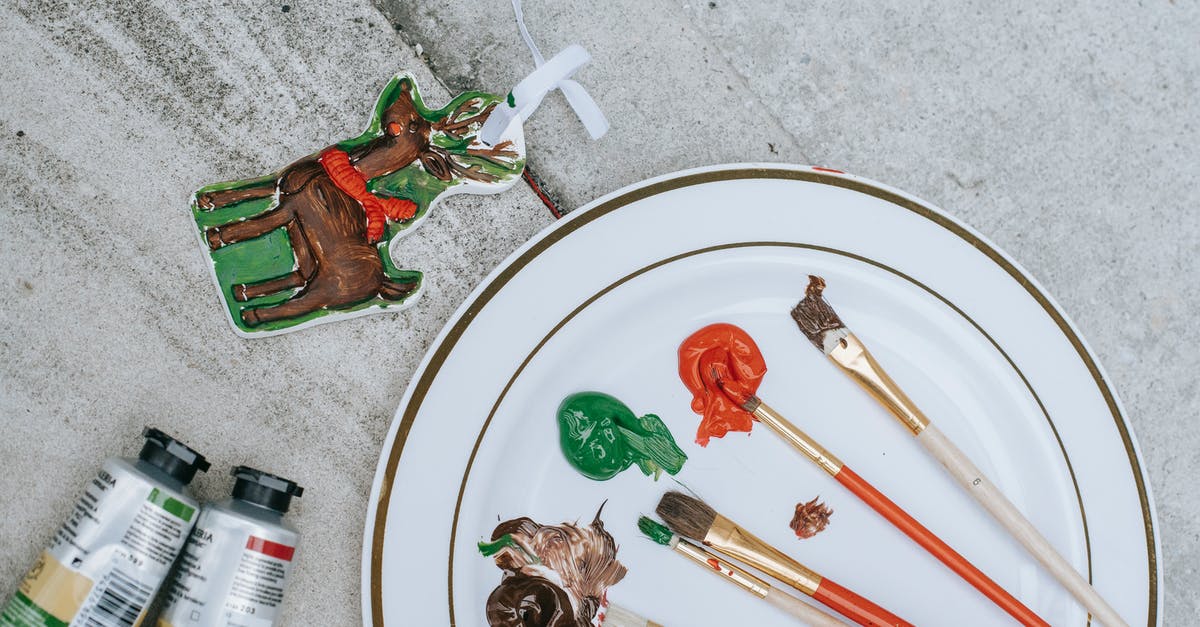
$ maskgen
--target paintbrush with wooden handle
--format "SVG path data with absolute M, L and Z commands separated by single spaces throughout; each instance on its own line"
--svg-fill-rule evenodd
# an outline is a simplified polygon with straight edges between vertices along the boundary
M 728 422 L 731 429 L 749 431 L 757 420 L 812 461 L 898 529 L 1026 627 L 1047 627 L 1047 623 L 937 536 L 843 463 L 838 458 L 756 396 L 757 386 L 768 369 L 752 336 L 738 327 L 725 323 L 703 327 L 684 340 L 680 348 L 680 377 L 695 396 L 692 409 L 705 416 L 701 431 L 707 435 L 706 425 L 720 419 Z
M 622 606 L 610 603 L 607 607 L 603 609 L 603 615 L 599 623 L 600 627 L 663 627 L 662 625 L 646 618 Z
M 846 624 L 828 614 L 773 586 L 742 568 L 719 557 L 675 534 L 667 527 L 648 517 L 643 516 L 638 519 L 638 527 L 648 538 L 661 545 L 666 546 L 712 573 L 717 574 L 777 608 L 809 625 L 817 627 L 840 627 Z
M 1030 627 L 1050 627 L 1046 622 L 898 505 L 847 466 L 819 443 L 753 394 L 747 394 L 728 389 L 723 384 L 723 378 L 714 370 L 712 378 L 717 388 L 729 395 L 732 400 L 803 454 L 911 539 L 1023 625 Z
M 805 296 L 790 313 L 808 340 L 887 409 L 911 431 L 923 448 L 944 466 L 958 483 L 1019 541 L 1090 613 L 1092 617 L 1109 627 L 1125 627 L 1126 623 L 1089 583 L 967 457 L 964 453 L 931 422 L 874 359 L 865 346 L 845 325 L 822 295 L 826 283 L 822 278 L 810 275 Z
M 681 536 L 689 538 L 765 573 L 822 603 L 858 624 L 873 627 L 912 627 L 910 623 L 863 597 L 820 575 L 747 531 L 700 500 L 676 491 L 665 493 L 655 510 L 672 531 Z

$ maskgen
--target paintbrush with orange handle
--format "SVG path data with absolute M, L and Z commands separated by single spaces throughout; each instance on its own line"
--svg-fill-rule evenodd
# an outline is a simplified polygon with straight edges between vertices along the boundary
M 716 574 L 769 603 L 787 614 L 815 627 L 843 627 L 844 623 L 824 612 L 771 585 L 737 565 L 717 557 L 703 548 L 691 543 L 675 534 L 668 528 L 648 517 L 643 516 L 638 519 L 638 527 L 648 538 L 661 545 L 666 546 L 708 571 Z
M 767 370 L 765 361 L 752 337 L 736 325 L 718 323 L 699 329 L 681 343 L 679 353 L 681 378 L 694 395 L 693 410 L 704 415 L 700 431 L 701 443 L 709 434 L 719 436 L 730 430 L 751 431 L 755 418 L 802 453 L 920 546 L 1024 625 L 1041 627 L 1048 624 L 916 520 L 841 462 L 831 453 L 756 396 L 757 388 Z
M 672 531 L 681 536 L 689 538 L 765 573 L 817 600 L 860 625 L 875 627 L 913 627 L 909 623 L 885 609 L 813 571 L 747 531 L 700 500 L 672 490 L 663 495 L 656 510 Z
M 857 474 L 816 441 L 754 395 L 737 394 L 726 390 L 719 375 L 714 372 L 713 377 L 718 387 L 730 394 L 733 400 L 787 442 L 801 452 L 889 522 L 1022 624 L 1028 626 L 1049 627 L 1047 623 L 1031 610 L 868 482 Z
M 964 453 L 936 427 L 929 420 L 874 359 L 865 346 L 844 324 L 822 295 L 826 283 L 819 277 L 810 275 L 805 297 L 792 310 L 791 315 L 805 336 L 833 362 L 887 409 L 916 436 L 917 441 L 948 470 L 955 480 L 999 522 L 1099 621 L 1109 627 L 1125 627 L 1126 623 L 1098 593 L 970 460 Z

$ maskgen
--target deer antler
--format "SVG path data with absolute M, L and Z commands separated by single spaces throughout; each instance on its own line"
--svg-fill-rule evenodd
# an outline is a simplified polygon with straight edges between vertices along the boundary
M 455 159 L 455 155 L 450 153 L 442 147 L 432 145 L 427 148 L 427 152 L 436 155 L 449 171 L 440 172 L 430 171 L 433 175 L 448 181 L 450 177 L 442 176 L 442 174 L 448 174 L 452 177 L 459 177 L 479 182 L 490 183 L 498 181 L 500 177 L 483 171 L 476 165 L 469 165 L 461 163 Z M 476 157 L 504 167 L 509 167 L 511 164 L 480 156 Z M 436 168 L 437 166 L 422 160 L 427 170 L 432 167 Z
M 456 149 L 452 152 L 443 147 L 431 143 L 424 151 L 429 158 L 422 157 L 421 161 L 427 172 L 444 181 L 456 177 L 479 182 L 494 183 L 502 177 L 484 171 L 479 161 L 510 170 L 516 160 L 520 157 L 511 140 L 505 140 L 493 146 L 482 147 L 471 141 L 471 146 Z M 484 99 L 477 97 L 464 100 L 448 115 L 431 125 L 432 129 L 460 142 L 472 126 L 484 122 L 497 105 L 496 101 L 481 108 Z M 468 163 L 474 159 L 478 163 Z
M 452 114 L 432 125 L 433 129 L 451 136 L 456 139 L 462 139 L 462 132 L 474 124 L 483 122 L 494 109 L 498 103 L 493 103 L 479 111 L 472 113 L 468 110 L 482 102 L 479 98 L 473 98 L 459 105 Z M 468 113 L 468 117 L 459 119 L 464 113 Z
M 481 103 L 481 99 L 477 97 L 475 98 L 471 98 L 461 103 L 447 119 L 454 120 L 458 119 L 461 115 L 469 110 L 474 108 Z
M 511 149 L 512 144 L 512 140 L 505 140 L 490 148 L 469 148 L 465 151 L 467 155 L 498 165 L 506 167 L 510 166 L 512 162 L 504 161 L 506 159 L 515 159 L 519 157 L 519 153 Z
M 470 180 L 487 183 L 492 183 L 499 180 L 499 176 L 487 173 L 479 169 L 477 165 L 464 166 L 450 158 L 449 163 L 452 171 L 457 175 Z

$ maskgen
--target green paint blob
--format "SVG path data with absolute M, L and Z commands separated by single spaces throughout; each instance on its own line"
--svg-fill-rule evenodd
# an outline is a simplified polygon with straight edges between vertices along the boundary
M 653 541 L 664 546 L 669 545 L 674 535 L 669 528 L 646 516 L 641 516 L 638 521 L 639 530 Z
M 561 447 L 570 464 L 590 479 L 606 480 L 615 476 L 635 463 L 645 475 L 658 478 L 664 470 L 671 475 L 679 473 L 687 457 L 676 444 L 669 430 L 658 416 L 650 414 L 638 418 L 623 402 L 609 395 L 597 392 L 580 392 L 567 397 L 559 407 L 557 415 Z

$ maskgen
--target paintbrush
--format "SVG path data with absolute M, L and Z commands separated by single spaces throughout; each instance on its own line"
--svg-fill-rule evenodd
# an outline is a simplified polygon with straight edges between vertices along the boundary
M 1097 620 L 1110 627 L 1127 625 L 1117 613 L 1028 520 L 969 459 L 964 453 L 931 422 L 874 359 L 865 346 L 845 325 L 822 295 L 826 283 L 819 277 L 810 275 L 805 297 L 790 312 L 800 329 L 810 341 L 908 428 L 927 452 L 940 462 L 962 487 L 1017 539 Z
M 621 606 L 611 603 L 604 609 L 604 613 L 599 623 L 601 627 L 664 627 L 658 623 L 649 620 L 636 613 Z
M 1049 627 L 1047 623 L 937 536 L 850 468 L 816 441 L 754 395 L 736 391 L 723 385 L 723 380 L 714 367 L 712 375 L 718 389 L 726 393 L 737 404 L 806 456 L 889 522 L 1018 621 L 1027 626 Z
M 669 528 L 643 515 L 638 521 L 638 527 L 649 538 L 659 544 L 667 546 L 710 572 L 722 575 L 728 580 L 759 598 L 807 624 L 819 627 L 838 627 L 846 624 L 826 613 L 771 585 L 737 565 L 722 559 L 673 533 Z
M 896 627 L 912 625 L 865 598 L 818 574 L 747 531 L 700 500 L 675 491 L 665 493 L 655 510 L 674 533 L 695 540 L 729 557 L 740 561 L 767 574 L 817 600 L 858 624 L 875 627 L 889 626 Z

